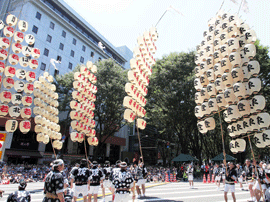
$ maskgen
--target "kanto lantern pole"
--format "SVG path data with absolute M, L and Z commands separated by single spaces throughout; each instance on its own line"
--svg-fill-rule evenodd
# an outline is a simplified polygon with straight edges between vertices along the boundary
M 224 138 L 223 132 L 222 123 L 220 112 L 220 108 L 218 112 L 219 116 L 220 126 L 221 129 L 222 141 L 223 152 L 224 158 L 225 161 L 224 161 L 226 172 L 227 173 L 226 157 L 225 147 Z
M 254 165 L 257 176 L 260 176 L 258 174 L 257 165 L 256 167 L 256 161 L 254 153 L 251 142 L 250 137 L 250 135 L 248 135 L 248 137 L 249 143 L 253 158 L 253 162 L 255 165 Z M 258 179 L 258 183 L 260 187 L 260 191 L 263 199 L 263 202 L 265 202 L 264 195 L 263 191 L 262 190 L 261 184 Z
M 54 147 L 53 148 L 53 143 L 51 137 L 50 140 L 53 150 L 55 158 L 56 160 L 57 158 Z
M 138 119 L 136 114 L 136 123 L 134 124 L 136 124 L 138 139 L 139 143 L 139 147 L 142 159 L 143 164 L 144 164 L 144 160 L 142 150 L 140 137 L 138 125 Z
M 84 138 L 84 145 L 85 151 L 85 155 L 87 162 L 88 168 L 90 169 L 88 157 L 87 152 L 86 144 L 85 137 Z

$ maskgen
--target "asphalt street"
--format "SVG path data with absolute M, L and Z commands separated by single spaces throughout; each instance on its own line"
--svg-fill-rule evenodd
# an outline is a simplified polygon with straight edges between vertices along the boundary
M 137 202 L 224 202 L 224 194 L 222 184 L 219 192 L 216 188 L 215 184 L 204 184 L 201 182 L 195 182 L 194 189 L 189 189 L 189 186 L 187 182 L 178 182 L 176 183 L 166 183 L 168 184 L 160 183 L 148 183 L 145 185 L 149 188 L 146 189 L 146 197 L 140 199 L 136 199 Z M 27 190 L 31 192 L 32 200 L 34 202 L 41 202 L 43 198 L 43 185 L 42 181 L 37 183 L 28 183 Z M 250 198 L 249 193 L 247 189 L 247 185 L 244 185 L 246 190 L 241 192 L 239 189 L 239 184 L 236 184 L 236 194 L 237 202 L 242 202 L 246 201 Z M 4 196 L 0 200 L 1 201 L 6 201 L 7 195 L 16 190 L 17 190 L 18 184 L 13 184 L 9 185 L 0 185 L 0 189 L 5 190 Z M 110 190 L 106 189 L 107 196 L 105 198 L 107 202 L 111 201 Z M 229 202 L 232 202 L 232 198 L 230 193 L 228 193 Z M 102 197 L 99 197 L 99 202 L 102 202 Z M 101 196 L 101 188 L 99 191 L 99 196 Z M 131 201 L 131 194 L 129 200 L 127 201 Z M 82 201 L 80 198 L 78 201 Z

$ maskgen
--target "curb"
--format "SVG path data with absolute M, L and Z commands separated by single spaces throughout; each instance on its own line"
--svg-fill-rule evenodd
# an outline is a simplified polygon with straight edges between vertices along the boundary
M 170 183 L 168 182 L 166 183 L 162 183 L 150 185 L 145 187 L 146 189 L 149 188 L 150 188 L 163 185 L 168 184 Z M 79 198 L 81 199 L 77 199 L 76 201 L 83 201 L 83 198 Z M 105 196 L 111 195 L 111 193 L 106 193 Z M 102 197 L 102 194 L 101 194 L 97 196 L 98 198 Z M 93 199 L 93 196 L 92 197 Z

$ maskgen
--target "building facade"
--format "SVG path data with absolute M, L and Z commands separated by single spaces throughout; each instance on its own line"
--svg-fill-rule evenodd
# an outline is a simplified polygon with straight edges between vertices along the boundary
M 9 13 L 16 15 L 19 19 L 26 20 L 29 26 L 27 33 L 31 34 L 35 36 L 35 40 L 34 47 L 40 48 L 41 54 L 39 61 L 39 67 L 35 70 L 37 76 L 41 75 L 46 71 L 53 75 L 60 74 L 64 74 L 71 71 L 79 64 L 89 61 L 95 62 L 99 60 L 111 58 L 119 64 L 123 68 L 129 68 L 129 61 L 132 57 L 132 52 L 125 46 L 116 48 L 66 3 L 62 0 L 5 0 L 0 2 L 0 19 L 5 19 L 6 14 Z M 22 163 L 31 159 L 31 162 L 42 162 L 43 156 L 47 157 L 48 162 L 51 157 L 51 148 L 35 140 L 35 135 L 32 131 L 25 135 L 17 131 L 12 134 L 8 134 L 4 147 L 6 150 L 2 156 L 3 160 L 10 160 L 15 163 Z M 126 145 L 126 133 L 125 128 L 114 137 L 121 141 L 115 141 L 113 136 L 106 144 L 106 155 L 110 156 L 112 152 L 112 148 L 116 147 L 120 157 L 122 151 Z M 66 154 L 72 158 L 83 156 L 80 151 L 80 145 L 67 141 L 68 150 Z M 51 58 L 62 63 L 56 64 L 56 70 L 51 63 Z M 5 119 L 0 119 L 1 130 L 4 131 Z M 89 155 L 93 153 L 93 148 L 89 148 Z M 106 49 L 99 47 L 100 41 Z M 18 157 L 25 157 L 22 159 L 18 159 Z

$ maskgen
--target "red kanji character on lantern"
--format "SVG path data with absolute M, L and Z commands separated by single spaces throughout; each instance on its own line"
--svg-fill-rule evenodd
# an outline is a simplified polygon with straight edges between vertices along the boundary
M 29 108 L 25 108 L 24 110 L 24 114 L 29 115 L 31 115 L 31 109 Z
M 36 76 L 36 74 L 32 71 L 30 72 L 29 73 L 29 77 L 31 78 L 35 78 Z
M 29 91 L 33 91 L 34 89 L 34 85 L 33 84 L 29 84 L 28 83 L 27 88 Z
M 19 56 L 15 54 L 12 54 L 12 58 L 15 60 L 19 61 Z
M 25 98 L 25 102 L 28 103 L 32 103 L 32 97 L 28 96 L 26 97 Z
M 14 84 L 14 80 L 11 78 L 7 78 L 6 82 L 7 80 L 7 83 L 15 85 Z
M 40 50 L 35 48 L 34 51 L 34 53 L 40 55 Z
M 0 110 L 2 111 L 0 112 L 4 112 L 7 113 L 9 109 L 10 108 L 6 105 L 1 105 Z
M 9 45 L 10 43 L 8 39 L 7 38 L 3 38 L 2 41 L 7 44 Z
M 76 133 L 76 134 L 75 138 L 79 138 L 79 133 Z
M 13 67 L 9 67 L 8 71 L 9 73 L 14 75 L 16 71 L 17 70 Z
M 12 27 L 8 26 L 7 29 L 9 31 L 13 33 L 14 33 L 14 29 Z
M 35 65 L 38 65 L 38 61 L 36 60 L 31 60 L 31 63 Z
M 9 99 L 11 99 L 12 94 L 10 93 L 12 92 L 5 91 L 3 94 L 4 98 Z
M 24 37 L 23 33 L 19 32 L 17 32 L 17 37 L 23 39 Z
M 25 121 L 23 124 L 23 128 L 28 129 L 32 128 L 31 127 L 31 123 L 29 121 Z

